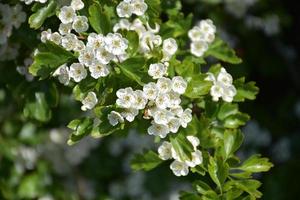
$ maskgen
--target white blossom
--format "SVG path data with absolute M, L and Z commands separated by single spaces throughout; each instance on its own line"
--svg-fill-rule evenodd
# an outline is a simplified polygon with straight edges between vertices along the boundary
M 65 24 L 72 23 L 74 19 L 76 16 L 75 10 L 70 6 L 65 6 L 61 8 L 59 13 L 58 17 L 64 25 Z
M 156 100 L 155 98 L 155 103 L 158 108 L 163 109 L 167 108 L 169 105 L 170 98 L 168 93 L 159 93 L 157 96 Z
M 67 65 L 65 64 L 63 65 L 62 65 L 56 69 L 56 70 L 53 74 L 53 76 L 58 76 L 58 78 L 59 82 L 65 85 L 68 85 L 70 80 L 69 69 Z
M 49 40 L 53 42 L 58 45 L 60 45 L 62 40 L 62 36 L 57 32 L 55 32 L 51 34 L 49 38 Z
M 80 10 L 84 8 L 84 3 L 80 0 L 72 0 L 71 3 L 71 7 L 75 10 Z
M 173 91 L 178 93 L 180 94 L 184 94 L 187 87 L 187 82 L 180 76 L 176 76 L 172 78 L 172 89 Z
M 191 45 L 191 53 L 196 56 L 199 57 L 203 56 L 203 55 L 208 49 L 208 44 L 206 42 L 202 41 L 198 41 L 196 42 L 192 42 Z
M 98 61 L 103 64 L 108 64 L 114 57 L 114 55 L 106 50 L 103 46 L 103 48 L 99 47 L 101 48 L 96 49 L 95 56 Z
M 181 124 L 182 127 L 186 128 L 188 123 L 192 121 L 192 110 L 188 108 L 181 114 L 180 118 Z
M 174 175 L 179 176 L 184 176 L 188 175 L 189 171 L 188 165 L 183 162 L 181 162 L 176 160 L 172 162 L 170 166 L 170 169 L 173 171 Z
M 158 90 L 155 83 L 151 82 L 149 83 L 144 85 L 143 87 L 143 91 L 146 98 L 150 100 L 155 100 L 157 96 L 158 92 Z
M 181 123 L 180 124 L 180 119 L 175 117 L 172 117 L 168 123 L 168 125 L 170 132 L 175 133 L 177 133 L 180 127 Z
M 161 77 L 163 78 L 159 78 L 157 82 L 157 87 L 159 92 L 163 93 L 167 93 L 167 92 L 171 91 L 172 87 L 172 82 L 169 78 Z
M 148 7 L 146 3 L 145 4 L 144 0 L 131 0 L 132 12 L 132 13 L 138 15 L 136 16 L 140 16 L 144 15 Z
M 128 48 L 128 40 L 122 37 L 122 35 L 118 33 L 110 33 L 106 36 L 105 41 L 106 45 L 105 47 L 107 51 L 115 55 L 121 55 L 126 53 L 126 49 Z
M 190 135 L 186 137 L 188 138 L 187 139 L 193 146 L 194 150 L 198 149 L 197 148 L 200 144 L 200 140 L 195 136 Z
M 131 2 L 127 2 L 124 1 L 120 2 L 116 8 L 117 13 L 119 17 L 123 17 L 128 18 L 132 15 L 132 11 L 133 9 L 131 4 L 129 3 Z
M 202 164 L 203 160 L 202 153 L 200 150 L 196 150 L 196 151 L 191 153 L 192 159 L 193 160 L 188 160 L 184 162 L 190 167 L 194 167 L 198 165 Z
M 116 94 L 118 98 L 116 102 L 117 105 L 122 108 L 131 108 L 136 102 L 136 97 L 134 92 L 131 87 L 130 87 L 123 89 L 119 89 Z
M 70 67 L 70 71 L 69 73 L 70 77 L 74 79 L 75 82 L 79 82 L 87 77 L 87 71 L 81 63 L 73 63 Z
M 59 33 L 62 35 L 66 35 L 70 33 L 72 29 L 72 23 L 64 24 L 62 22 L 59 26 Z
M 134 121 L 135 117 L 139 114 L 139 110 L 135 108 L 128 108 L 130 109 L 125 109 L 121 114 L 127 121 L 132 122 Z
M 154 79 L 162 78 L 167 72 L 167 68 L 164 64 L 160 63 L 154 63 L 156 64 L 151 64 L 149 67 L 148 74 Z
M 82 51 L 81 51 L 79 56 L 78 59 L 80 63 L 84 65 L 89 67 L 93 65 L 95 59 L 94 54 L 94 52 L 90 49 L 86 49 Z
M 101 77 L 106 77 L 110 73 L 110 69 L 109 66 L 103 64 L 98 62 L 93 63 L 89 68 L 90 73 L 91 71 L 91 76 L 95 79 L 97 79 Z
M 121 114 L 115 111 L 111 111 L 111 112 L 112 113 L 108 114 L 108 118 L 109 122 L 112 126 L 116 126 L 117 124 L 125 122 L 124 121 L 124 119 Z
M 170 59 L 176 52 L 178 48 L 178 46 L 176 40 L 173 38 L 169 38 L 163 41 L 163 60 L 166 61 L 170 60 Z
M 83 16 L 76 16 L 74 19 L 72 26 L 72 27 L 77 33 L 81 33 L 87 31 L 89 27 L 88 21 L 87 17 Z
M 81 110 L 85 111 L 94 108 L 94 107 L 98 102 L 98 100 L 96 94 L 93 92 L 89 92 L 85 98 L 83 99 L 82 103 L 83 105 L 81 106 Z
M 64 48 L 69 51 L 73 50 L 76 46 L 76 44 L 77 38 L 75 34 L 69 33 L 62 37 L 61 43 Z
M 41 40 L 44 44 L 48 39 L 49 41 L 50 36 L 51 38 L 52 33 L 51 29 L 47 29 L 46 31 L 42 31 L 41 34 Z
M 172 158 L 172 154 L 171 152 L 172 146 L 170 142 L 168 142 L 164 141 L 160 146 L 158 149 L 159 157 L 163 160 L 167 160 Z
M 148 134 L 151 135 L 159 136 L 161 138 L 165 138 L 169 132 L 169 129 L 167 125 L 157 124 L 154 122 L 152 122 L 152 124 L 148 129 Z
M 154 122 L 157 124 L 167 125 L 169 123 L 173 116 L 173 114 L 169 111 L 165 109 L 158 109 L 153 115 Z
M 135 90 L 137 91 L 134 91 L 135 99 L 135 101 L 132 106 L 137 109 L 144 109 L 148 101 L 147 100 L 147 99 L 144 94 L 143 91 L 139 90 Z

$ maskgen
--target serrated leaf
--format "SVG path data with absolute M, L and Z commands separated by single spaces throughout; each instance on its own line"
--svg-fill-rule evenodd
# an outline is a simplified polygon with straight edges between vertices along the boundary
M 38 9 L 37 12 L 36 12 L 29 17 L 29 23 L 31 28 L 37 29 L 41 27 L 46 19 L 54 15 L 57 7 L 57 4 L 55 0 L 51 0 L 43 7 Z
M 147 153 L 142 154 L 138 154 L 132 159 L 131 164 L 132 169 L 137 170 L 143 170 L 148 171 L 156 167 L 163 162 L 156 153 L 152 151 L 148 151 Z
M 273 168 L 273 165 L 269 160 L 268 158 L 261 158 L 259 154 L 252 156 L 243 163 L 238 169 L 245 171 L 252 172 L 264 172 L 269 171 L 272 166 Z
M 184 95 L 188 97 L 193 99 L 198 98 L 200 98 L 209 93 L 212 83 L 209 81 L 205 81 L 206 75 L 202 74 L 201 75 L 199 74 L 200 75 L 195 75 L 189 78 L 188 81 L 188 85 L 186 91 Z
M 238 105 L 236 104 L 227 103 L 223 103 L 220 107 L 220 108 L 218 112 L 218 116 L 217 114 L 218 119 L 223 120 L 228 117 L 230 116 L 238 113 Z
M 193 183 L 193 188 L 195 188 L 199 194 L 204 194 L 208 191 L 211 190 L 211 187 L 206 183 L 200 180 L 198 180 Z
M 232 115 L 228 117 L 224 120 L 224 127 L 227 128 L 233 128 L 231 129 L 238 128 L 240 126 L 245 125 L 246 123 L 250 118 L 251 117 L 247 114 L 243 113 L 238 112 L 240 113 L 238 113 L 234 115 Z
M 224 155 L 224 159 L 226 160 L 239 148 L 243 141 L 243 134 L 238 130 L 225 130 L 224 135 L 224 140 L 223 138 L 224 144 L 223 148 Z
M 150 78 L 147 73 L 145 67 L 145 59 L 142 57 L 132 57 L 134 58 L 130 58 L 123 62 L 117 64 L 120 68 L 123 74 L 130 79 L 136 82 L 140 85 L 142 86 L 145 83 L 150 81 Z
M 236 96 L 234 97 L 234 101 L 237 102 L 242 102 L 246 100 L 244 99 L 254 100 L 259 92 L 259 88 L 255 85 L 256 83 L 252 81 L 247 83 L 245 83 L 245 76 L 234 81 L 234 84 L 236 88 L 237 92 Z
M 89 118 L 85 117 L 87 118 L 76 119 L 71 121 L 68 125 L 69 128 L 73 130 L 72 134 L 71 134 L 69 139 L 68 142 L 69 145 L 73 145 L 74 144 L 80 140 L 87 135 L 90 134 L 93 128 L 93 120 L 90 118 Z
M 238 57 L 236 55 L 234 50 L 227 45 L 224 41 L 219 38 L 216 38 L 214 42 L 211 44 L 209 48 L 205 54 L 207 56 L 212 56 L 222 61 L 227 62 L 233 64 L 238 64 L 242 62 L 242 60 Z
M 229 168 L 227 164 L 222 162 L 222 161 L 220 158 L 215 160 L 213 157 L 210 157 L 209 160 L 208 171 L 211 178 L 216 184 L 220 189 L 222 189 L 222 185 L 225 181 L 227 179 L 228 173 Z
M 92 27 L 97 33 L 101 33 L 105 35 L 111 32 L 111 23 L 110 18 L 103 8 L 100 4 L 95 2 L 95 3 L 90 6 L 89 9 L 89 21 Z
M 74 59 L 75 57 L 72 53 L 59 46 L 52 42 L 48 41 L 44 44 L 40 44 L 39 49 L 38 47 L 39 52 L 35 55 L 33 64 L 29 67 L 29 72 L 35 76 L 40 76 L 43 78 L 47 77 L 52 72 L 57 68 L 63 64 L 64 64 Z

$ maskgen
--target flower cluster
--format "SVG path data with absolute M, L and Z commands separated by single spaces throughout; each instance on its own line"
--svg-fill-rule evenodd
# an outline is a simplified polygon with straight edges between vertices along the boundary
M 4 4 L 0 3 L 0 45 L 2 45 L 6 44 L 8 39 L 12 34 L 13 27 L 18 28 L 19 28 L 22 23 L 25 22 L 26 18 L 26 13 L 22 11 L 22 6 L 19 4 L 14 5 L 16 6 L 9 6 L 8 4 Z
M 176 133 L 180 126 L 186 127 L 192 118 L 192 110 L 188 108 L 185 111 L 180 105 L 181 102 L 180 95 L 185 92 L 187 85 L 186 81 L 181 76 L 175 76 L 172 80 L 164 77 L 158 78 L 157 83 L 151 82 L 143 86 L 143 90 L 134 90 L 130 87 L 118 90 L 116 94 L 118 98 L 116 102 L 117 106 L 125 110 L 120 113 L 113 111 L 108 115 L 109 123 L 114 126 L 120 123 L 124 123 L 124 117 L 127 121 L 132 122 L 139 112 L 139 110 L 144 110 L 144 119 L 152 119 L 151 124 L 152 124 L 148 129 L 148 134 L 165 138 L 169 132 Z
M 191 40 L 192 41 L 190 46 L 192 54 L 198 57 L 201 57 L 208 49 L 208 45 L 213 42 L 215 38 L 216 28 L 213 23 L 210 19 L 205 19 L 207 20 L 201 20 L 198 25 L 193 27 L 188 33 L 188 35 Z
M 159 156 L 162 160 L 166 160 L 173 159 L 175 160 L 171 163 L 170 168 L 176 176 L 184 176 L 188 175 L 189 171 L 189 167 L 194 167 L 198 165 L 202 164 L 203 161 L 202 152 L 196 148 L 200 145 L 200 142 L 198 138 L 194 136 L 186 136 L 187 140 L 191 143 L 194 149 L 194 150 L 191 154 L 192 159 L 190 160 L 182 160 L 176 152 L 174 148 L 170 142 L 168 142 L 164 141 L 160 147 L 158 149 Z
M 232 82 L 233 81 L 232 77 L 229 73 L 225 72 L 227 71 L 223 68 L 222 67 L 218 75 L 216 76 L 215 77 L 212 73 L 208 73 L 208 77 L 205 79 L 214 83 L 210 90 L 210 93 L 213 98 L 213 101 L 218 101 L 220 97 L 221 98 L 225 101 L 228 102 L 232 102 L 234 97 L 235 96 L 237 92 L 235 87 Z
M 76 82 L 79 82 L 87 77 L 89 71 L 91 76 L 95 79 L 108 76 L 110 72 L 110 67 L 109 63 L 112 61 L 117 62 L 122 62 L 128 58 L 126 51 L 128 47 L 128 40 L 122 37 L 122 35 L 118 33 L 110 33 L 105 36 L 101 34 L 91 33 L 88 35 L 86 45 L 83 40 L 84 39 L 80 34 L 88 30 L 89 26 L 87 17 L 83 16 L 77 16 L 75 12 L 85 7 L 81 0 L 72 0 L 71 5 L 62 7 L 57 17 L 60 19 L 61 23 L 59 27 L 59 32 L 52 33 L 50 29 L 42 32 L 41 37 L 42 42 L 49 40 L 61 46 L 67 50 L 76 52 L 79 54 L 78 63 L 73 63 L 69 67 L 65 64 L 58 68 L 53 75 L 58 77 L 59 81 L 64 85 L 68 85 L 71 78 Z M 70 33 L 73 29 L 77 34 Z
M 144 0 L 122 0 L 124 1 L 120 2 L 116 9 L 117 11 L 118 16 L 124 18 L 128 18 L 132 16 L 132 14 L 134 14 L 138 16 L 143 16 L 146 11 L 148 7 Z

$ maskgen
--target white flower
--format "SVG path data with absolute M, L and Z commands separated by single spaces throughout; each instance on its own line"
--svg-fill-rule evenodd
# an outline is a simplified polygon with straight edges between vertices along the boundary
M 65 63 L 64 65 L 62 65 L 59 67 L 57 69 L 54 73 L 53 76 L 58 76 L 58 78 L 59 82 L 65 85 L 68 85 L 70 80 L 69 71 L 69 69 Z
M 142 33 L 143 35 L 146 31 L 147 33 L 147 31 L 141 20 L 138 18 L 134 20 L 131 25 L 129 29 L 130 30 L 137 32 L 137 33 L 141 39 Z
M 222 99 L 227 102 L 232 102 L 234 97 L 235 96 L 237 92 L 235 87 L 232 85 L 228 86 L 226 86 L 223 92 Z
M 162 93 L 166 93 L 170 91 L 171 91 L 172 87 L 172 82 L 169 78 L 161 77 L 163 78 L 159 78 L 156 85 L 157 85 L 158 91 Z
M 11 19 L 11 23 L 14 27 L 18 29 L 23 22 L 25 22 L 26 18 L 26 13 L 22 11 L 22 6 L 19 4 L 15 5 L 11 10 L 12 14 Z
M 181 102 L 180 95 L 180 94 L 173 91 L 172 91 L 168 93 L 169 99 L 169 103 L 168 107 L 172 108 L 174 107 L 178 107 Z
M 84 79 L 85 79 L 87 75 L 87 71 L 82 64 L 78 63 L 73 63 L 70 67 L 70 74 L 69 72 L 70 77 L 74 79 L 75 82 L 79 82 Z
M 217 83 L 213 85 L 210 90 L 210 93 L 213 98 L 213 101 L 218 101 L 221 96 L 222 98 L 223 92 L 224 94 L 224 89 L 220 83 Z
M 110 33 L 106 36 L 105 41 L 106 46 L 105 47 L 107 51 L 115 55 L 121 55 L 126 53 L 126 49 L 128 48 L 128 40 L 122 37 L 122 35 L 118 33 Z
M 165 109 L 160 109 L 156 111 L 153 115 L 154 121 L 156 124 L 167 125 L 169 123 L 173 116 L 173 114 L 169 111 Z
M 158 108 L 163 109 L 167 108 L 170 104 L 169 105 L 170 98 L 168 93 L 159 93 L 157 96 L 156 100 L 155 98 L 155 103 Z
M 232 85 L 232 80 L 233 82 L 232 76 L 228 73 L 226 72 L 225 68 L 221 68 L 221 70 L 218 76 L 217 77 L 217 81 L 220 82 L 225 85 L 228 86 Z
M 194 26 L 190 31 L 189 29 L 188 35 L 192 42 L 203 41 L 205 41 L 205 36 L 203 32 L 200 27 L 196 26 Z
M 191 153 L 192 159 L 193 160 L 187 160 L 185 161 L 186 165 L 188 165 L 190 167 L 194 167 L 201 164 L 203 161 L 202 152 L 200 150 L 196 150 L 196 151 Z
M 189 135 L 191 136 L 187 136 L 187 140 L 193 145 L 194 150 L 198 149 L 197 148 L 200 144 L 200 140 L 195 136 Z
M 181 116 L 183 112 L 183 108 L 182 107 L 178 105 L 179 106 L 173 107 L 169 110 L 177 116 L 180 117 Z
M 192 110 L 188 108 L 181 114 L 180 118 L 181 124 L 182 127 L 186 128 L 188 123 L 192 121 Z
M 144 94 L 143 91 L 139 90 L 135 90 L 137 91 L 134 91 L 135 99 L 135 101 L 133 105 L 132 106 L 137 109 L 144 109 L 148 101 L 147 100 L 147 99 Z
M 131 87 L 128 87 L 124 89 L 119 89 L 116 94 L 118 98 L 116 102 L 117 105 L 122 108 L 131 108 L 134 104 L 136 101 L 136 97 L 134 93 L 134 92 Z
M 151 82 L 143 86 L 143 91 L 146 98 L 150 100 L 155 100 L 157 96 L 158 92 L 157 88 L 155 83 Z
M 158 149 L 159 157 L 163 160 L 167 160 L 172 158 L 172 154 L 171 152 L 172 146 L 170 142 L 168 142 L 164 141 Z
M 173 119 L 172 117 L 168 123 L 168 125 L 170 132 L 175 133 L 177 133 L 180 126 L 181 125 L 180 121 L 181 120 L 175 117 L 173 117 Z
M 169 38 L 163 41 L 163 50 L 164 54 L 169 55 L 171 56 L 175 54 L 178 48 L 178 46 L 176 40 L 172 38 Z
M 116 9 L 118 16 L 121 17 L 129 18 L 132 14 L 132 5 L 128 2 L 123 1 L 119 3 Z
M 80 0 L 72 0 L 71 5 L 71 7 L 75 10 L 80 10 L 84 8 L 84 3 Z
M 130 122 L 134 121 L 135 117 L 139 114 L 139 110 L 134 108 L 129 108 L 131 109 L 125 109 L 121 114 L 126 120 Z
M 160 63 L 154 63 L 156 64 L 151 64 L 149 67 L 148 74 L 154 79 L 162 78 L 167 72 L 167 68 L 164 64 Z
M 173 171 L 174 175 L 179 176 L 184 176 L 188 175 L 189 171 L 188 165 L 187 165 L 183 162 L 181 162 L 176 160 L 172 162 L 170 166 L 170 169 Z
M 87 17 L 83 16 L 76 16 L 74 19 L 72 26 L 72 27 L 77 33 L 81 33 L 87 31 L 89 27 L 88 21 Z
M 96 50 L 95 55 L 97 60 L 101 63 L 104 64 L 108 64 L 114 57 L 114 55 L 109 52 L 104 48 L 99 48 L 97 49 Z
M 89 35 L 87 39 L 87 45 L 86 43 L 87 48 L 88 48 L 92 49 L 97 50 L 100 48 L 104 48 L 105 44 L 105 37 L 101 34 L 92 33 L 90 34 Z
M 73 50 L 76 52 L 79 52 L 80 54 L 80 52 L 85 50 L 86 48 L 86 47 L 83 41 L 80 40 L 76 40 L 75 42 L 75 46 Z
M 63 24 L 65 24 L 72 23 L 76 15 L 75 11 L 72 7 L 68 6 L 65 6 L 61 8 L 59 13 L 58 17 Z
M 133 13 L 137 15 L 137 16 L 141 16 L 144 15 L 148 7 L 146 3 L 145 4 L 144 0 L 131 0 L 132 12 Z
M 77 39 L 77 38 L 75 34 L 69 33 L 62 37 L 62 39 L 61 43 L 64 48 L 69 51 L 74 49 L 76 47 Z
M 72 24 L 71 23 L 65 24 L 61 23 L 59 26 L 59 33 L 62 35 L 66 35 L 70 33 L 72 29 Z
M 202 41 L 198 41 L 196 42 L 192 42 L 191 45 L 191 53 L 196 56 L 199 57 L 203 56 L 203 54 L 207 51 L 208 47 L 208 44 L 206 42 Z
M 130 30 L 131 24 L 127 19 L 120 19 L 118 23 L 115 24 L 113 28 L 113 32 L 117 32 L 121 29 L 122 30 L 128 30 L 126 31 Z
M 96 62 L 94 63 L 89 67 L 89 71 L 91 72 L 91 76 L 95 79 L 97 79 L 101 77 L 106 77 L 110 73 L 109 66 L 101 64 L 101 63 Z
M 141 52 L 146 53 L 147 53 L 154 49 L 154 47 L 157 47 L 161 45 L 162 41 L 161 36 L 153 34 L 155 33 L 148 31 L 147 32 L 143 32 L 140 36 L 140 48 Z
M 93 92 L 89 92 L 87 96 L 83 99 L 82 103 L 83 105 L 81 106 L 81 110 L 85 111 L 89 109 L 89 110 L 93 108 L 94 108 L 94 107 L 98 102 L 98 100 L 96 94 Z
M 55 32 L 51 34 L 49 38 L 49 40 L 53 42 L 58 45 L 62 44 L 61 43 L 62 37 L 58 32 Z
M 41 40 L 44 44 L 48 39 L 49 41 L 49 37 L 50 38 L 52 33 L 51 29 L 46 30 L 48 31 L 42 31 L 41 34 Z
M 94 62 L 94 52 L 90 49 L 86 49 L 82 51 L 81 51 L 79 56 L 78 59 L 80 63 L 86 66 L 92 66 Z
M 215 38 L 216 28 L 212 21 L 213 20 L 207 19 L 205 20 L 201 20 L 198 26 L 199 26 L 199 27 L 203 33 L 204 35 L 204 40 L 209 43 L 213 42 Z
M 148 129 L 148 134 L 151 135 L 159 136 L 161 138 L 165 138 L 169 132 L 169 129 L 167 125 L 157 124 L 154 122 L 152 122 L 152 124 Z
M 180 94 L 184 94 L 187 87 L 187 82 L 180 76 L 176 76 L 172 78 L 172 90 Z
M 123 123 L 124 121 L 124 119 L 121 114 L 115 111 L 111 111 L 111 112 L 112 113 L 108 114 L 108 118 L 109 122 L 112 126 L 115 126 L 119 123 Z

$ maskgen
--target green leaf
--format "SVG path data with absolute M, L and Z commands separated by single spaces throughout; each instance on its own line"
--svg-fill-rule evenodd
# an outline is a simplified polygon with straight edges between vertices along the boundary
M 252 82 L 245 83 L 245 76 L 234 81 L 234 84 L 237 90 L 237 93 L 235 97 L 234 96 L 234 101 L 237 102 L 242 102 L 246 100 L 244 99 L 254 100 L 259 92 L 259 88 L 255 85 L 257 83 L 250 81 Z
M 240 126 L 245 125 L 246 123 L 250 118 L 251 117 L 247 114 L 243 113 L 238 112 L 240 113 L 238 113 L 234 115 L 232 115 L 228 117 L 224 120 L 224 127 L 227 128 L 233 128 L 231 129 L 238 128 Z
M 75 57 L 72 53 L 59 46 L 52 42 L 48 41 L 44 44 L 44 43 L 40 45 L 38 49 L 40 51 L 35 55 L 33 64 L 29 67 L 29 72 L 35 76 L 40 76 L 43 78 L 47 77 L 52 72 L 57 68 L 63 64 L 64 64 L 74 59 Z
M 222 190 L 222 185 L 225 181 L 227 179 L 229 167 L 228 167 L 227 163 L 223 163 L 223 161 L 219 158 L 215 160 L 213 157 L 210 157 L 209 160 L 208 170 L 209 174 L 212 179 L 221 190 Z
M 262 193 L 257 190 L 261 185 L 261 183 L 259 181 L 250 179 L 251 180 L 235 180 L 233 184 L 238 188 L 246 192 L 252 196 L 252 197 L 259 198 L 262 196 Z
M 189 142 L 184 134 L 181 133 L 176 136 L 177 137 L 170 138 L 171 143 L 175 151 L 182 161 L 183 160 L 191 160 L 192 157 L 191 154 L 194 150 L 192 144 Z
M 50 0 L 45 6 L 37 10 L 37 12 L 36 12 L 29 17 L 29 23 L 31 28 L 36 29 L 40 28 L 43 24 L 45 20 L 49 17 L 53 16 L 55 13 L 57 6 L 57 4 L 55 0 Z
M 128 31 L 126 37 L 129 43 L 128 49 L 127 51 L 129 54 L 134 56 L 137 52 L 139 47 L 139 38 L 138 34 L 134 31 Z
M 82 118 L 80 119 L 76 119 L 72 121 L 68 124 L 68 128 L 72 129 L 73 131 L 69 138 L 68 143 L 70 145 L 72 145 L 80 140 L 87 135 L 90 134 L 93 128 L 93 120 L 90 118 Z
M 198 74 L 200 75 L 195 75 L 191 77 L 186 81 L 188 81 L 188 85 L 186 91 L 184 95 L 188 97 L 193 99 L 198 98 L 200 98 L 209 93 L 212 83 L 209 81 L 205 81 L 206 75 L 202 74 Z
M 201 198 L 196 194 L 190 192 L 182 191 L 181 190 L 179 199 L 182 200 L 202 200 L 202 198 Z
M 103 8 L 100 4 L 95 2 L 95 3 L 90 6 L 89 9 L 89 21 L 92 27 L 97 33 L 101 33 L 105 35 L 111 32 L 111 23 L 110 18 Z
M 52 113 L 50 108 L 46 100 L 46 98 L 45 93 L 40 92 L 36 92 L 34 93 L 34 97 L 33 99 L 29 98 L 26 103 L 23 110 L 24 116 L 30 118 L 35 119 L 42 122 L 46 122 L 50 120 L 51 119 Z
M 205 55 L 208 56 L 212 56 L 222 61 L 227 62 L 233 64 L 238 64 L 242 62 L 242 60 L 236 56 L 236 55 L 233 49 L 230 48 L 224 41 L 219 38 L 216 38 L 215 40 L 210 46 L 208 50 Z
M 160 17 L 161 9 L 160 4 L 161 6 L 161 1 L 159 0 L 145 0 L 145 2 L 148 6 L 148 7 L 147 11 L 146 11 L 149 17 L 150 22 L 152 23 L 154 22 Z
M 217 116 L 219 118 L 217 119 L 223 120 L 228 117 L 232 115 L 234 115 L 238 113 L 238 105 L 236 104 L 227 103 L 223 103 L 220 108 Z
M 204 194 L 208 191 L 211 190 L 211 187 L 207 184 L 204 182 L 200 180 L 198 180 L 193 183 L 193 187 L 196 189 L 199 194 Z
M 147 72 L 145 68 L 145 58 L 141 57 L 133 57 L 128 59 L 122 63 L 119 63 L 117 64 L 120 68 L 123 74 L 130 79 L 136 82 L 141 86 L 150 81 L 150 77 L 149 77 Z
M 163 162 L 156 153 L 152 151 L 149 151 L 143 154 L 138 154 L 132 159 L 131 164 L 132 169 L 137 170 L 143 170 L 148 171 L 156 167 Z
M 36 172 L 35 174 L 31 174 L 24 177 L 21 182 L 19 186 L 18 184 L 18 197 L 23 199 L 33 199 L 37 198 L 40 194 L 41 192 L 42 186 L 40 183 L 40 178 Z
M 243 141 L 243 134 L 238 130 L 225 130 L 224 137 L 224 147 L 223 145 L 224 159 L 226 160 L 239 148 Z
M 259 154 L 252 156 L 243 163 L 238 169 L 245 171 L 252 172 L 264 172 L 269 171 L 272 166 L 273 168 L 273 165 L 269 160 L 268 158 L 261 158 Z

